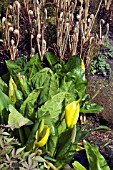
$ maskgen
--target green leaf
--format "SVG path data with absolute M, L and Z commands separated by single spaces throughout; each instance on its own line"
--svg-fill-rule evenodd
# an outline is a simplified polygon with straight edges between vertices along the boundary
M 50 52 L 46 52 L 46 57 L 49 64 L 51 66 L 55 65 L 59 60 L 58 59 L 55 55 Z
M 80 112 L 85 113 L 97 113 L 101 112 L 104 108 L 101 106 L 94 103 L 92 103 L 88 101 L 84 103 L 83 107 L 81 107 Z
M 51 133 L 47 143 L 48 150 L 49 152 L 52 157 L 55 155 L 57 147 L 58 137 L 58 130 L 56 126 L 55 125 L 51 127 Z
M 12 101 L 10 99 L 6 94 L 1 91 L 1 88 L 0 90 L 0 112 L 4 109 L 8 109 L 9 104 L 12 104 L 13 105 Z
M 35 139 L 35 135 L 37 130 L 38 130 L 39 126 L 39 121 L 38 121 L 34 123 L 33 126 L 33 127 L 30 134 L 28 139 L 26 143 L 26 150 L 28 151 L 32 150 Z
M 11 77 L 12 77 L 18 86 L 19 82 L 18 73 L 23 71 L 21 67 L 20 66 L 16 64 L 16 62 L 9 60 L 7 60 L 6 63 L 7 67 Z
M 75 87 L 76 91 L 80 92 L 79 93 L 79 96 L 82 98 L 85 96 L 86 92 L 87 81 L 85 77 L 85 74 L 82 68 L 76 68 L 78 69 L 74 69 L 66 74 L 66 80 L 69 81 L 73 81 L 74 85 L 73 90 Z
M 69 129 L 68 131 L 65 131 L 60 137 L 57 149 L 57 152 L 55 156 L 56 161 L 55 165 L 58 169 L 62 169 L 61 168 L 72 160 L 77 147 L 77 145 L 74 141 L 74 143 L 71 143 L 71 137 L 72 133 Z
M 1 77 L 0 78 L 0 88 L 2 91 L 3 92 L 6 94 L 8 94 L 8 85 L 3 81 Z
M 52 97 L 53 96 L 59 92 L 59 80 L 57 75 L 55 74 L 54 73 L 51 77 L 50 81 L 49 90 L 49 97 Z
M 15 63 L 19 66 L 20 66 L 20 69 L 21 67 L 23 71 L 27 63 L 27 59 L 24 55 L 24 57 L 20 57 L 16 59 Z
M 72 164 L 74 168 L 74 170 L 87 170 L 84 166 L 77 161 L 73 161 L 75 162 Z
M 48 75 L 49 74 L 51 76 L 53 72 L 52 73 L 51 69 L 47 68 L 45 68 L 43 69 L 38 72 L 31 78 L 30 82 L 32 87 L 37 89 L 38 88 L 42 87 L 45 82 L 46 82 Z
M 9 105 L 9 108 L 8 108 L 10 112 L 8 120 L 8 124 L 13 124 L 13 128 L 19 128 L 25 125 L 31 125 L 32 123 L 32 121 L 22 116 L 22 114 L 17 111 L 12 105 Z
M 40 105 L 47 101 L 49 99 L 53 96 L 58 93 L 59 89 L 59 84 L 58 77 L 56 75 L 52 74 L 50 74 L 48 73 L 47 77 L 43 85 L 43 90 L 41 91 L 38 104 Z
M 81 68 L 81 63 L 82 65 L 81 60 L 81 58 L 79 56 L 75 55 L 73 56 L 71 56 L 66 64 L 66 66 L 65 66 L 67 71 L 69 72 L 70 71 L 74 69 Z
M 28 75 L 29 79 L 31 79 L 39 70 L 43 68 L 42 66 L 42 62 L 41 62 L 38 54 L 35 54 L 34 57 L 31 58 L 29 62 L 27 62 L 24 69 L 26 74 Z
M 23 103 L 20 108 L 20 111 L 22 115 L 30 119 L 31 120 L 35 120 L 35 111 L 36 107 L 35 109 L 35 103 L 36 103 L 41 90 L 41 87 L 40 89 L 36 89 L 32 91 Z
M 108 167 L 107 163 L 105 159 L 101 154 L 98 149 L 97 147 L 96 149 L 96 147 L 92 145 L 88 142 L 84 140 L 84 145 L 86 152 L 86 153 L 88 159 L 90 170 L 95 170 L 93 169 L 98 170 L 110 170 L 109 165 Z
M 16 89 L 15 88 L 16 101 L 16 105 L 19 109 L 20 107 L 23 102 L 23 94 L 20 90 Z
M 42 118 L 46 119 L 47 122 L 51 123 L 51 121 L 55 122 L 55 123 L 59 120 L 60 116 L 62 113 L 64 106 L 65 108 L 64 100 L 66 96 L 67 93 L 66 92 L 62 92 L 60 93 L 59 93 L 55 95 L 50 99 L 46 102 L 44 103 L 46 104 L 42 105 L 42 107 L 38 109 L 37 116 L 38 119 L 42 119 Z
M 107 131 L 111 130 L 109 127 L 102 125 L 98 127 L 97 127 L 94 129 L 95 131 L 100 130 L 109 130 Z
M 58 168 L 58 169 L 63 168 L 61 167 L 67 164 L 65 163 L 69 163 L 73 158 L 75 151 L 77 147 L 77 145 L 75 141 L 76 133 L 76 126 L 72 129 L 68 129 L 63 132 L 58 139 L 58 143 L 55 157 L 57 161 L 56 164 Z

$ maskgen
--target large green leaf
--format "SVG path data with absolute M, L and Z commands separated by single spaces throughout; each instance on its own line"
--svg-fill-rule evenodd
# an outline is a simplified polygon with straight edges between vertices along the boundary
M 60 93 L 59 93 L 55 95 L 50 99 L 46 102 L 44 103 L 46 104 L 42 105 L 42 107 L 38 109 L 37 116 L 37 118 L 41 119 L 43 118 L 47 120 L 44 122 L 49 121 L 47 122 L 54 120 L 52 121 L 56 123 L 59 119 L 61 115 L 64 110 L 65 104 L 64 100 L 65 100 L 67 94 L 66 92 L 62 92 Z
M 26 118 L 20 113 L 11 105 L 9 105 L 8 109 L 10 113 L 9 116 L 8 120 L 8 124 L 12 124 L 13 126 L 13 128 L 19 128 L 25 125 L 31 125 L 33 122 L 30 120 Z
M 11 104 L 13 105 L 12 101 L 10 99 L 6 94 L 1 91 L 1 88 L 0 91 L 0 113 L 3 109 L 7 109 L 10 103 Z
M 84 140 L 84 145 L 86 152 L 87 157 L 88 159 L 90 170 L 110 170 L 109 165 L 108 167 L 107 163 L 105 159 L 101 154 L 98 149 L 97 147 L 96 149 L 96 147 L 92 145 L 88 142 Z
M 41 91 L 38 104 L 41 105 L 53 96 L 58 93 L 59 89 L 59 82 L 57 76 L 54 74 L 49 74 L 48 72 L 47 77 L 43 85 L 43 90 Z
M 20 111 L 22 115 L 28 118 L 29 118 L 29 119 L 34 121 L 35 119 L 35 109 L 38 109 L 36 108 L 35 107 L 36 102 L 37 104 L 37 100 L 41 90 L 41 87 L 40 89 L 36 89 L 32 91 L 23 103 L 20 108 Z
M 69 129 L 67 130 L 66 130 L 62 133 L 58 139 L 57 150 L 56 149 L 55 159 L 57 160 L 55 164 L 55 165 L 58 169 L 62 169 L 61 168 L 72 160 L 75 152 L 76 150 L 77 144 L 74 142 L 72 142 L 73 134 L 73 129 Z
M 66 80 L 69 81 L 70 80 L 71 82 L 72 80 L 75 85 L 73 88 L 74 88 L 78 91 L 81 98 L 83 98 L 86 92 L 87 81 L 85 77 L 85 74 L 83 70 L 79 68 L 80 69 L 76 68 L 78 69 L 74 69 L 66 74 Z
M 102 106 L 98 105 L 95 103 L 93 103 L 88 101 L 84 103 L 83 107 L 81 107 L 80 111 L 83 113 L 97 113 L 101 112 L 104 108 Z
M 73 56 L 71 56 L 65 66 L 65 67 L 67 71 L 68 72 L 74 69 L 80 68 L 79 69 L 81 68 L 81 58 L 79 56 L 75 55 Z
M 55 156 L 57 160 L 58 160 L 62 159 L 67 152 L 69 150 L 71 143 L 72 129 L 66 129 L 60 136 L 58 140 L 58 143 L 57 152 Z
M 48 76 L 48 74 L 51 76 L 53 72 L 52 71 L 52 70 L 48 68 L 45 68 L 43 69 L 38 72 L 31 78 L 30 82 L 32 87 L 37 89 L 38 88 L 42 87 Z

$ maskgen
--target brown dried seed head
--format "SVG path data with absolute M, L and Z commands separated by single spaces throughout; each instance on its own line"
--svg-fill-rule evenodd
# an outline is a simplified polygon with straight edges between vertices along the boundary
M 14 34 L 15 34 L 19 35 L 19 31 L 20 30 L 16 29 L 14 30 Z
M 8 7 L 11 11 L 13 9 L 12 5 L 9 5 Z
M 18 6 L 19 9 L 20 7 L 20 3 L 17 1 L 15 1 L 14 4 Z
M 37 38 L 40 39 L 41 38 L 41 34 L 37 34 Z
M 9 30 L 11 32 L 13 32 L 14 28 L 13 27 L 9 27 L 8 31 Z
M 15 42 L 12 38 L 11 40 L 11 45 L 14 45 L 15 43 Z
M 31 10 L 29 10 L 28 13 L 28 15 L 33 15 L 33 11 Z

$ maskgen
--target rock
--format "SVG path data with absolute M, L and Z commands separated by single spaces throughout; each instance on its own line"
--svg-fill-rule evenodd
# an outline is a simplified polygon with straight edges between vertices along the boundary
M 113 123 L 113 103 L 112 105 L 113 101 L 113 79 L 111 75 L 111 78 L 109 80 L 101 76 L 95 75 L 93 76 L 90 74 L 87 75 L 88 82 L 87 93 L 89 93 L 91 95 L 92 101 L 104 107 L 104 109 L 101 113 L 101 114 L 103 118 L 111 123 Z M 110 62 L 113 63 L 113 61 Z M 112 70 L 113 72 L 113 67 Z

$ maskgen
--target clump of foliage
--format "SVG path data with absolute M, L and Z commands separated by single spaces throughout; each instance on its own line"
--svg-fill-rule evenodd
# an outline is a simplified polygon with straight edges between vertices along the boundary
M 93 75 L 96 74 L 101 75 L 105 77 L 108 76 L 108 78 L 111 73 L 110 63 L 109 65 L 106 60 L 108 58 L 107 53 L 103 53 L 105 54 L 99 54 L 99 56 L 95 59 L 92 61 L 91 66 L 91 72 Z
M 26 63 L 26 58 L 19 58 L 16 62 L 12 61 L 5 61 L 9 72 L 9 75 L 3 77 L 0 81 L 0 97 L 1 107 L 0 109 L 1 123 L 5 123 L 12 124 L 14 131 L 21 142 L 23 146 L 25 146 L 27 151 L 31 151 L 37 153 L 40 148 L 43 154 L 49 153 L 47 154 L 55 160 L 54 165 L 59 169 L 61 168 L 72 159 L 76 149 L 77 149 L 78 145 L 77 143 L 88 134 L 92 131 L 82 131 L 82 127 L 78 126 L 77 124 L 80 112 L 85 114 L 88 113 L 94 113 L 102 111 L 103 108 L 100 106 L 87 100 L 87 96 L 86 91 L 87 82 L 80 57 L 76 56 L 72 56 L 67 62 L 60 60 L 50 52 L 46 52 L 46 64 L 49 67 L 45 67 L 44 63 L 40 61 L 39 57 L 37 54 Z
M 104 44 L 104 49 L 97 57 L 93 59 L 91 65 L 91 69 L 90 69 L 92 74 L 94 75 L 95 74 L 101 75 L 105 77 L 107 77 L 111 76 L 111 71 L 112 71 L 109 63 L 107 63 L 107 59 L 112 59 L 113 57 L 113 48 L 110 44 L 108 38 L 106 38 L 106 40 Z

